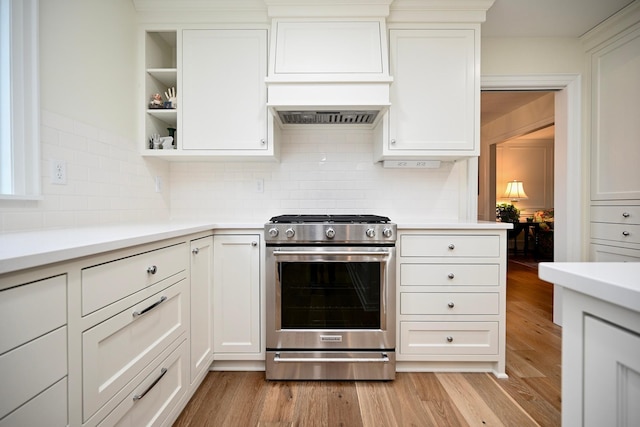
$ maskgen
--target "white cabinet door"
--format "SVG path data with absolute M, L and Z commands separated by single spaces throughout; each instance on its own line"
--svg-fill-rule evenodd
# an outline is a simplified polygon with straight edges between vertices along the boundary
M 216 29 L 214 30 L 184 30 L 182 49 L 182 105 L 180 106 L 182 115 L 182 149 L 187 150 L 252 150 L 265 151 L 272 142 L 268 140 L 267 131 L 266 85 L 265 80 L 267 69 L 267 30 L 228 30 Z
M 592 89 L 591 100 L 592 104 L 591 133 L 592 146 L 591 157 L 591 200 L 607 200 L 618 199 L 623 200 L 640 199 L 640 170 L 637 166 L 640 158 L 640 120 L 640 85 L 637 80 L 640 75 L 640 27 L 634 31 L 608 44 L 591 54 Z
M 213 258 L 213 236 L 203 238 L 191 241 L 191 290 L 190 297 L 191 301 L 190 310 L 191 319 L 190 323 L 191 341 L 190 369 L 192 382 L 211 364 L 213 353 L 213 319 L 212 314 L 213 294 L 212 280 Z
M 421 29 L 417 30 L 401 29 L 391 29 L 390 34 L 390 67 L 394 81 L 391 87 L 391 105 L 389 115 L 389 137 L 385 150 L 392 155 L 418 155 L 426 149 L 437 155 L 478 155 L 478 148 L 475 139 L 478 123 L 479 76 L 477 64 L 478 59 L 474 29 Z
M 214 351 L 216 359 L 224 359 L 224 354 L 235 353 L 261 353 L 260 302 L 261 298 L 260 279 L 260 235 L 214 235 Z
M 640 425 L 640 373 L 640 336 L 627 330 L 590 316 L 584 317 L 584 426 L 602 426 L 606 425 L 627 426 L 636 426 Z

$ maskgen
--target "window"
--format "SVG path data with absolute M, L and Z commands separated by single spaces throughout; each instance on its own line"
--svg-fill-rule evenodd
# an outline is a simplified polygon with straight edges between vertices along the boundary
M 0 0 L 0 198 L 33 199 L 40 197 L 39 104 L 38 48 L 38 0 Z

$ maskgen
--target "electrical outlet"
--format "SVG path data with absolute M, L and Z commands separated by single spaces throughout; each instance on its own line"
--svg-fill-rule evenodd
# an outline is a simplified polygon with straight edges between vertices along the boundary
M 155 192 L 157 193 L 161 193 L 162 191 L 162 180 L 160 176 L 156 176 L 155 179 Z
M 262 179 L 256 179 L 255 184 L 255 192 L 259 193 L 263 193 L 264 191 L 264 180 Z
M 66 162 L 57 160 L 51 160 L 51 183 L 59 185 L 67 185 L 67 175 Z

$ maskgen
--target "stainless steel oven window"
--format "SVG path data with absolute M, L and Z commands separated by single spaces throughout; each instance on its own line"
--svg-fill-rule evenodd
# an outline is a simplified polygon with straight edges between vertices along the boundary
M 275 248 L 269 253 L 268 262 L 273 268 L 275 289 L 270 290 L 272 301 L 270 306 L 274 308 L 274 331 L 315 329 L 386 330 L 388 319 L 388 308 L 389 291 L 388 287 L 393 280 L 389 275 L 389 262 L 393 260 L 394 248 L 349 249 L 320 247 L 322 248 L 293 248 L 281 249 Z M 352 287 L 350 300 L 357 304 L 353 307 L 367 318 L 364 322 L 366 326 L 359 320 L 352 324 L 345 323 L 345 319 L 339 319 L 335 316 L 331 316 L 325 325 L 320 325 L 319 320 L 314 326 L 310 324 L 305 325 L 298 323 L 287 314 L 282 318 L 283 303 L 295 299 L 287 276 L 296 272 L 296 268 L 310 280 L 306 285 L 302 284 L 300 292 L 306 287 L 307 295 L 299 295 L 298 303 L 309 302 L 310 294 L 313 290 L 313 277 L 321 279 L 319 284 L 332 286 L 339 282 L 342 288 Z M 335 296 L 347 289 L 337 290 L 325 290 L 324 294 L 320 292 L 316 294 L 316 300 L 324 295 Z M 373 316 L 365 310 L 370 310 L 374 307 L 375 321 L 370 320 Z M 375 284 L 378 288 L 374 291 L 366 288 Z M 307 316 L 307 320 L 313 320 L 313 315 Z M 329 308 L 323 301 L 324 308 Z M 334 274 L 336 280 L 331 279 Z
M 381 288 L 384 278 L 384 267 L 380 261 L 366 262 L 349 261 L 351 262 L 278 262 L 278 272 L 280 295 L 280 329 L 381 329 L 383 306 Z

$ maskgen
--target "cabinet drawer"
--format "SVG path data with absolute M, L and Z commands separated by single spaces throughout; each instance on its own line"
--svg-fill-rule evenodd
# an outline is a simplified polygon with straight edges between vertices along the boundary
M 186 330 L 188 319 L 188 306 L 189 298 L 186 280 L 180 282 L 164 290 L 86 331 L 82 334 L 83 362 L 83 420 L 85 421 L 112 397 L 119 390 L 139 373 L 173 341 Z
M 101 264 L 97 266 L 82 269 L 82 314 L 86 315 L 90 313 L 160 281 L 179 273 L 187 268 L 187 250 L 184 243 Z
M 481 286 L 497 286 L 500 282 L 500 268 L 499 264 L 414 264 L 404 263 L 400 265 L 400 286 L 430 286 L 434 285 Z
M 400 352 L 404 354 L 425 355 L 490 355 L 498 353 L 498 322 L 400 322 Z
M 0 292 L 0 354 L 45 334 L 66 324 L 67 307 L 66 276 L 62 275 L 8 289 Z
M 155 365 L 151 373 L 145 372 L 133 381 L 138 384 L 132 392 L 126 394 L 125 398 L 109 414 L 99 425 L 104 426 L 136 427 L 140 426 L 159 425 L 166 419 L 186 391 L 188 384 L 187 367 L 188 349 L 185 340 L 181 345 L 168 356 Z
M 68 425 L 67 408 L 67 377 L 65 377 L 1 420 L 0 421 L 0 427 L 50 426 L 51 427 L 63 427 Z
M 458 235 L 435 234 L 431 235 L 402 235 L 400 242 L 400 256 L 405 257 L 498 257 L 500 254 L 500 239 L 498 235 Z
M 0 388 L 0 418 L 1 418 L 67 375 L 67 327 L 64 326 L 0 356 L 0 376 L 2 384 Z
M 609 240 L 623 243 L 640 244 L 640 225 L 626 224 L 598 223 L 591 222 L 591 239 L 598 239 Z
M 592 244 L 591 247 L 591 261 L 596 262 L 640 262 L 640 249 L 629 249 L 612 246 Z
M 495 315 L 499 314 L 499 293 L 422 293 L 402 292 L 400 295 L 400 315 Z
M 591 206 L 591 222 L 598 222 L 613 223 L 624 224 L 640 224 L 640 206 Z

